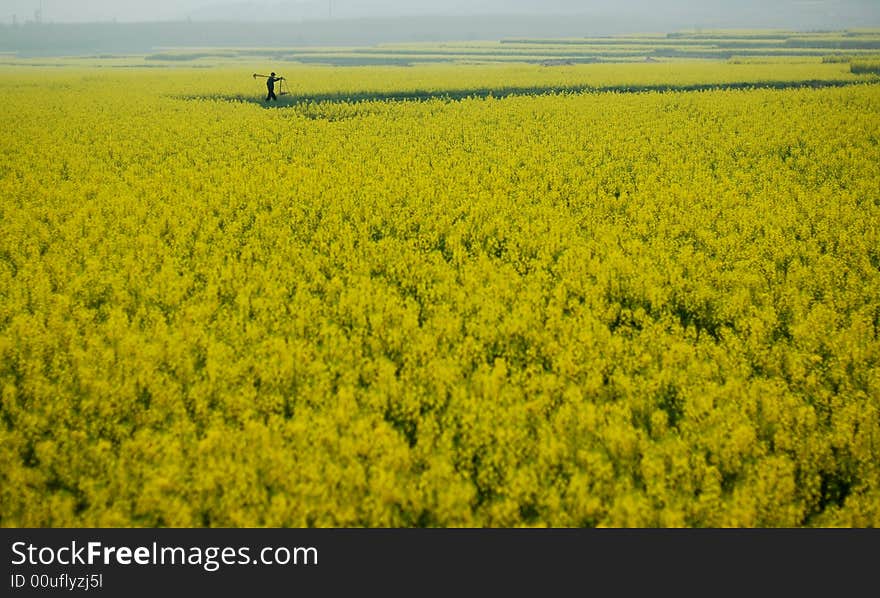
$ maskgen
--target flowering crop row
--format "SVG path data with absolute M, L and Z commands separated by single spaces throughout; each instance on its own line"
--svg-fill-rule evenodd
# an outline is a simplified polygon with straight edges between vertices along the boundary
M 576 94 L 411 102 L 314 102 L 266 111 L 256 102 L 226 102 L 221 97 L 259 93 L 249 75 L 227 70 L 115 71 L 22 69 L 0 72 L 0 520 L 6 526 L 876 526 L 880 519 L 880 95 L 871 84 L 832 89 Z M 707 78 L 703 64 L 615 74 L 600 65 L 555 71 L 485 67 L 389 69 L 301 69 L 297 92 L 447 88 L 544 82 L 540 77 L 686 83 Z

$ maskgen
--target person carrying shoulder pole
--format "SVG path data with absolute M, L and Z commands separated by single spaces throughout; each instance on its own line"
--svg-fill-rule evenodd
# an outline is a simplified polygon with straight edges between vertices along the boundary
M 277 101 L 277 97 L 274 91 L 274 86 L 276 81 L 282 81 L 284 77 L 276 77 L 276 75 L 273 71 L 267 79 L 267 86 L 268 92 L 267 96 L 266 101 L 274 100 Z
M 254 74 L 254 78 L 259 77 L 266 77 L 267 81 L 267 87 L 268 93 L 266 99 L 267 102 L 271 100 L 277 101 L 277 97 L 274 90 L 276 82 L 283 81 L 285 77 L 278 77 L 275 72 L 271 72 L 268 77 L 264 75 Z

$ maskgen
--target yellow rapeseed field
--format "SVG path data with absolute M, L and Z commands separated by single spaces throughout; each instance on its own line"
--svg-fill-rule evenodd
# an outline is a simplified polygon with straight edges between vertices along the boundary
M 130 68 L 6 66 L 0 78 L 0 526 L 411 526 L 866 527 L 880 523 L 880 89 L 873 80 L 835 88 L 761 88 L 761 83 L 810 80 L 860 81 L 848 64 L 670 63 L 572 66 L 498 65 L 349 68 L 278 66 L 293 91 L 278 108 L 263 108 L 264 85 L 251 68 Z M 745 83 L 759 88 L 651 91 L 651 86 Z M 451 100 L 443 92 L 471 89 L 481 93 Z M 574 92 L 575 87 L 616 88 L 620 91 Z M 517 90 L 501 99 L 486 90 Z

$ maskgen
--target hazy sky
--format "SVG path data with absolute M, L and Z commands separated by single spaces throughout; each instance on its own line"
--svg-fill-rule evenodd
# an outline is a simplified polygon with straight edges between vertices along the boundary
M 42 7 L 43 20 L 47 22 L 144 21 L 182 20 L 191 15 L 197 19 L 271 20 L 300 15 L 322 18 L 331 2 L 334 17 L 351 17 L 429 14 L 470 14 L 482 12 L 536 13 L 543 12 L 622 12 L 638 13 L 642 16 L 663 15 L 670 12 L 689 13 L 746 14 L 783 11 L 794 16 L 802 10 L 828 16 L 830 23 L 843 16 L 850 23 L 866 20 L 865 25 L 877 24 L 880 0 L 707 0 L 0 0 L 0 23 L 10 23 L 14 14 L 20 23 L 34 19 L 34 11 Z
M 581 6 L 608 4 L 605 0 L 494 0 L 485 1 L 461 0 L 0 0 L 0 21 L 8 22 L 14 13 L 20 22 L 34 19 L 34 11 L 42 7 L 43 20 L 58 22 L 105 21 L 116 19 L 120 21 L 147 21 L 183 19 L 192 14 L 248 15 L 259 14 L 286 14 L 298 5 L 322 16 L 331 5 L 336 16 L 386 16 L 390 13 L 407 14 L 426 14 L 455 12 L 466 13 L 474 12 L 474 7 L 490 6 L 494 9 L 509 7 L 515 13 L 530 5 L 536 7 L 556 5 L 576 10 Z
M 63 22 L 68 21 L 107 21 L 115 18 L 121 21 L 162 20 L 183 18 L 188 11 L 206 5 L 216 3 L 209 0 L 0 0 L 0 17 L 6 22 L 13 14 L 17 15 L 19 21 L 33 20 L 35 11 L 42 5 L 43 17 L 45 21 Z

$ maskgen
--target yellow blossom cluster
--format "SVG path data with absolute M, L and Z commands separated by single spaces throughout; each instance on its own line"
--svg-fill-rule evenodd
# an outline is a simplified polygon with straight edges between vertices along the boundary
M 877 526 L 880 521 L 880 99 L 876 83 L 827 88 L 528 94 L 451 99 L 431 96 L 439 90 L 586 85 L 682 85 L 783 79 L 792 65 L 723 65 L 629 65 L 617 74 L 604 64 L 572 67 L 484 66 L 288 70 L 295 97 L 337 95 L 266 110 L 251 74 L 227 69 L 15 69 L 0 70 L 0 426 L 0 526 L 489 526 L 635 526 L 642 527 Z M 426 91 L 424 100 L 370 99 L 369 93 Z M 848 78 L 848 65 L 810 65 Z

